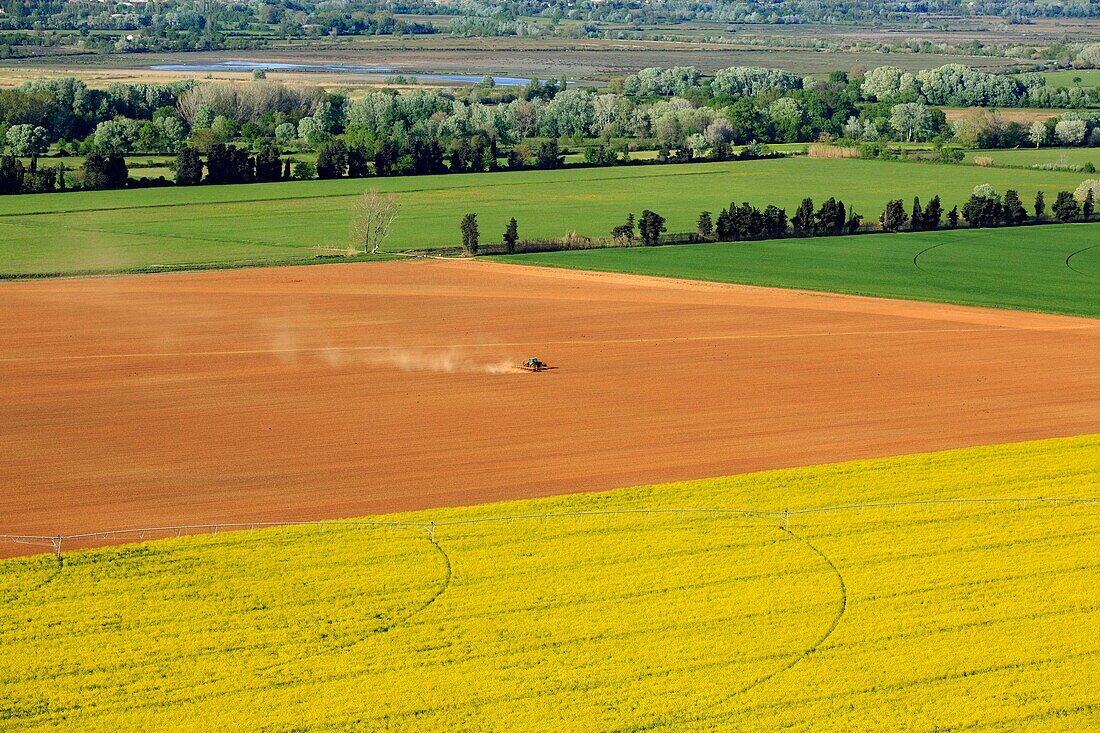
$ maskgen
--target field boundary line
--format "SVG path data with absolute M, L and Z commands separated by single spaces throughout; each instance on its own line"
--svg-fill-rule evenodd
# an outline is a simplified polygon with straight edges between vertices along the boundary
M 215 535 L 221 531 L 232 531 L 300 527 L 377 527 L 422 529 L 428 533 L 434 544 L 435 528 L 518 521 L 611 516 L 656 515 L 691 516 L 733 516 L 777 519 L 784 530 L 789 531 L 790 517 L 839 511 L 920 506 L 990 504 L 1072 504 L 1085 505 L 1100 504 L 1100 497 L 1065 497 L 985 497 L 884 501 L 829 505 L 792 510 L 707 507 L 699 508 L 634 508 L 495 515 L 448 520 L 324 520 L 231 522 L 173 525 L 102 530 L 90 532 L 57 535 L 0 533 L 0 541 L 52 548 L 59 559 L 65 542 L 131 539 L 137 543 L 147 539 L 165 539 L 203 533 Z
M 81 207 L 65 209 L 18 212 L 9 211 L 0 213 L 0 219 L 60 215 L 199 206 L 276 203 L 289 201 L 352 198 L 361 195 L 361 189 L 346 193 L 310 194 L 298 196 L 253 197 L 155 203 L 104 207 Z M 466 189 L 509 188 L 537 185 L 533 183 L 498 182 L 494 183 L 467 183 L 463 181 L 459 185 L 444 187 L 416 187 L 382 192 L 392 194 L 462 191 Z M 643 174 L 638 176 L 618 175 L 599 177 L 599 181 L 654 178 L 682 175 L 724 175 L 726 170 L 677 172 Z M 633 167 L 663 167 L 662 164 L 637 163 L 632 166 L 568 166 L 557 171 L 579 172 L 595 169 Z M 690 168 L 701 163 L 737 163 L 746 161 L 698 161 L 687 166 L 675 164 L 668 167 L 675 169 L 683 167 Z M 338 180 L 345 181 L 362 181 L 367 188 L 379 176 L 371 176 L 363 178 Z M 546 181 L 541 183 L 567 185 L 575 183 L 574 179 L 563 176 L 562 180 Z M 220 186 L 233 187 L 264 185 L 261 183 L 241 184 L 215 184 Z M 524 169 L 517 171 L 501 170 L 488 173 L 500 173 L 531 172 L 539 169 Z M 199 185 L 188 188 L 201 189 L 211 187 Z M 412 176 L 386 176 L 391 179 Z M 478 175 L 477 173 L 443 175 Z M 286 181 L 276 181 L 271 183 L 286 183 Z M 782 158 L 765 159 L 760 160 L 777 160 Z M 142 189 L 119 189 L 132 191 Z

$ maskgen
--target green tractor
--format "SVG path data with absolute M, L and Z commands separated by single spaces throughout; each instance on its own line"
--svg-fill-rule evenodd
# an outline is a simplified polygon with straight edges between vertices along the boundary
M 535 357 L 531 357 L 521 364 L 520 368 L 528 371 L 537 372 L 544 370 L 547 366 L 547 364 Z

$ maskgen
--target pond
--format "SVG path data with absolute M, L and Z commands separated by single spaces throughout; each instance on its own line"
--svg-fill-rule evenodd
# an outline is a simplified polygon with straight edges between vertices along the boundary
M 321 72 L 365 76 L 393 75 L 414 78 L 419 81 L 434 81 L 473 84 L 481 82 L 485 76 L 450 74 L 407 73 L 393 67 L 332 64 L 312 64 L 240 61 L 232 60 L 214 63 L 178 64 L 165 64 L 149 66 L 151 70 L 168 71 L 205 71 L 214 72 L 263 70 L 268 71 L 307 72 Z M 492 76 L 496 86 L 526 86 L 530 80 L 525 78 L 501 76 Z

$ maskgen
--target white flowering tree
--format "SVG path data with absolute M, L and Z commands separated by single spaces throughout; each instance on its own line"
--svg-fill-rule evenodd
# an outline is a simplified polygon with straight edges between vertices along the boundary
M 8 128 L 5 138 L 10 151 L 14 156 L 27 156 L 35 154 L 42 154 L 48 151 L 49 143 L 49 133 L 44 127 L 27 124 L 17 124 Z
M 1065 145 L 1079 145 L 1084 139 L 1087 128 L 1087 126 L 1084 120 L 1076 119 L 1063 119 L 1056 124 L 1055 129 L 1055 136 L 1059 142 Z
M 1042 145 L 1048 142 L 1049 138 L 1049 132 L 1047 127 L 1042 121 L 1035 121 L 1030 126 L 1028 136 L 1030 141 L 1035 144 L 1037 149 Z

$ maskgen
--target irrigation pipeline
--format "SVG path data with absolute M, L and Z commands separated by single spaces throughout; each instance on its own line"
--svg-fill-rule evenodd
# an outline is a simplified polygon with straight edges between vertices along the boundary
M 832 505 L 790 510 L 726 508 L 617 509 L 500 515 L 438 521 L 332 520 L 265 522 L 226 522 L 214 524 L 193 524 L 108 530 L 72 534 L 40 535 L 0 534 L 0 541 L 52 548 L 59 559 L 65 543 L 131 539 L 139 542 L 147 539 L 220 532 L 293 527 L 360 527 L 413 528 L 423 530 L 433 537 L 435 529 L 443 527 L 519 521 L 570 518 L 653 515 L 702 516 L 736 516 L 750 518 L 775 518 L 785 530 L 791 517 L 832 512 L 871 509 L 926 506 L 992 504 L 1068 504 L 1085 505 L 1100 504 L 1100 497 L 979 497 L 967 498 L 911 500 L 871 502 Z

